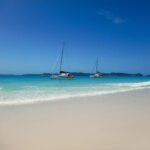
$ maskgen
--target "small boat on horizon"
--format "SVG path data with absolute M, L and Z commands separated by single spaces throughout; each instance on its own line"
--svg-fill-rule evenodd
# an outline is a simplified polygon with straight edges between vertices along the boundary
M 96 73 L 89 76 L 92 78 L 99 78 L 103 77 L 102 72 L 101 74 L 98 70 L 98 59 L 97 57 L 96 64 Z
M 63 61 L 64 49 L 64 41 L 63 44 L 61 55 L 60 64 L 59 74 L 57 75 L 55 74 L 51 75 L 51 79 L 74 79 L 74 76 L 69 72 L 63 71 L 62 68 Z

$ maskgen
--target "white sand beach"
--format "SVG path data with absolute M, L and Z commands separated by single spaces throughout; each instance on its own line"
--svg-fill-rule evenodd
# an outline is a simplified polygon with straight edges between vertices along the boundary
M 143 90 L 139 90 L 121 93 L 112 94 L 100 96 L 95 96 L 69 99 L 35 104 L 31 104 L 14 106 L 0 106 L 0 150 L 150 150 L 150 89 L 145 89 Z

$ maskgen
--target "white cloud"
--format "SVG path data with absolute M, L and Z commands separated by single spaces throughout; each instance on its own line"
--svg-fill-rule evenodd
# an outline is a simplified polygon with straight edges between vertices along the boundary
M 116 16 L 111 12 L 107 10 L 101 9 L 103 10 L 101 10 L 97 13 L 101 16 L 102 16 L 108 20 L 110 20 L 115 23 L 118 24 L 125 23 L 126 21 L 127 20 L 120 17 Z

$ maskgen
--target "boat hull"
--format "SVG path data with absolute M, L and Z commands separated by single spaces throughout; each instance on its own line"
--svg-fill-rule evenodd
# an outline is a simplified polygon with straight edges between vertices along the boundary
M 53 75 L 49 78 L 54 79 L 74 79 L 74 77 L 72 76 L 63 76 L 57 75 Z
M 90 78 L 102 78 L 104 76 L 100 75 L 101 76 L 94 75 L 90 75 Z

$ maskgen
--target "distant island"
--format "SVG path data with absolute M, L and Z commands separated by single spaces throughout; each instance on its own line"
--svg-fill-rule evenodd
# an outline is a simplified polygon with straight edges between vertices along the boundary
M 113 73 L 102 73 L 104 77 L 105 76 L 129 76 L 127 77 L 131 76 L 129 77 L 140 76 L 145 76 L 139 73 L 135 74 L 123 73 L 117 73 L 111 72 Z M 48 73 L 44 73 L 40 74 L 23 74 L 23 76 L 49 76 L 52 74 Z M 72 72 L 73 75 L 76 76 L 88 76 L 92 74 L 90 73 L 76 72 Z M 150 75 L 146 75 L 149 76 L 150 76 Z
M 150 77 L 150 75 L 144 75 L 140 73 L 133 74 L 127 73 L 117 73 L 113 72 L 111 73 L 102 73 L 104 77 L 105 76 L 119 76 L 123 77 L 121 76 L 134 77 L 138 77 L 145 76 Z M 20 76 L 49 76 L 52 74 L 48 73 L 34 74 L 30 73 L 32 74 L 24 74 Z M 92 74 L 93 73 L 89 73 L 77 72 L 73 72 L 71 73 L 75 76 L 88 76 Z M 0 76 L 12 76 L 16 74 L 14 74 L 0 74 Z

